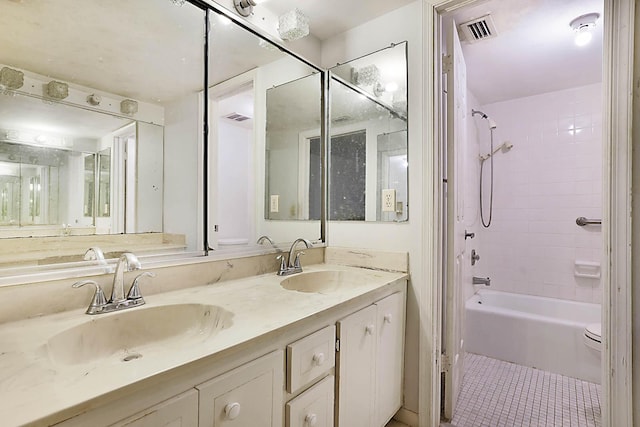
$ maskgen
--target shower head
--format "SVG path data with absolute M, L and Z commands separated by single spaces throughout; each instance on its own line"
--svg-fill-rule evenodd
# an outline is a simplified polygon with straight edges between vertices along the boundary
M 502 152 L 505 153 L 509 151 L 513 148 L 514 145 L 508 142 L 504 142 L 501 147 Z
M 496 125 L 495 121 L 490 118 L 483 112 L 479 110 L 472 109 L 472 116 L 479 115 L 484 119 L 488 120 L 490 130 L 491 129 L 492 130 L 497 128 L 497 123 Z

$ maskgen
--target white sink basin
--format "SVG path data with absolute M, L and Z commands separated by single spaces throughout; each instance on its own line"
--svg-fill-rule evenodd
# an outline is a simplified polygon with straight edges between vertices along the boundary
M 359 273 L 348 271 L 316 271 L 314 272 L 305 272 L 294 275 L 281 281 L 281 285 L 284 289 L 301 292 L 312 293 L 329 293 L 344 287 L 354 287 L 366 282 L 366 276 Z
M 162 306 L 137 308 L 101 315 L 87 317 L 88 321 L 61 332 L 49 339 L 47 349 L 50 357 L 56 364 L 69 365 L 82 364 L 113 356 L 124 362 L 144 357 L 144 354 L 160 346 L 164 348 L 185 345 L 190 345 L 207 340 L 218 332 L 231 326 L 233 313 L 217 306 L 197 304 L 178 304 Z

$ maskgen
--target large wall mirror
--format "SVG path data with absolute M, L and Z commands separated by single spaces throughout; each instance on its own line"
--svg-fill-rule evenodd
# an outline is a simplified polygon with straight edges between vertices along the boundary
M 408 220 L 408 170 L 409 161 L 407 127 L 407 43 L 403 42 L 335 67 L 331 69 L 330 91 L 331 95 L 330 139 L 328 150 L 328 219 L 334 221 L 370 221 L 403 222 Z
M 203 131 L 198 116 L 203 109 L 205 11 L 188 3 L 180 7 L 169 1 L 142 0 L 109 2 L 60 0 L 53 2 L 3 2 L 0 17 L 0 122 L 0 275 L 13 274 L 22 267 L 27 272 L 43 268 L 38 266 L 81 261 L 89 246 L 100 246 L 108 259 L 128 250 L 141 254 L 202 252 L 201 214 L 197 206 L 201 184 L 197 171 L 203 167 L 198 153 Z

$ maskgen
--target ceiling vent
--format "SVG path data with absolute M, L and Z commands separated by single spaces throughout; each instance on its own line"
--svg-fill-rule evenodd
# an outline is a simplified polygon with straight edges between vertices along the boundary
M 224 116 L 223 117 L 230 120 L 237 122 L 243 122 L 247 120 L 250 120 L 251 118 L 241 114 L 235 112 Z
M 473 19 L 459 25 L 459 28 L 463 35 L 465 40 L 472 43 L 482 40 L 488 39 L 497 36 L 497 31 L 491 15 L 487 14 L 479 18 Z

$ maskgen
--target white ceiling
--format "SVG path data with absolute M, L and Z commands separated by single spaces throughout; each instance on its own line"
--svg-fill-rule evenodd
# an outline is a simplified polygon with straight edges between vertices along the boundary
M 327 39 L 408 4 L 412 3 L 417 0 L 291 0 L 266 0 L 256 7 L 266 7 L 277 15 L 281 15 L 295 8 L 299 9 L 310 18 L 310 33 L 321 40 Z
M 168 0 L 83 0 L 80 6 L 76 0 L 26 0 L 18 1 L 0 0 L 0 62 L 64 81 L 147 102 L 164 103 L 178 96 L 200 90 L 202 86 L 202 12 L 193 6 L 176 7 Z M 578 15 L 591 12 L 603 12 L 602 0 L 489 0 L 453 13 L 451 17 L 460 22 L 491 12 L 499 32 L 496 38 L 472 44 L 464 43 L 463 48 L 467 64 L 469 87 L 482 104 L 577 86 L 601 81 L 602 35 L 602 17 L 591 45 L 581 48 L 575 47 L 569 22 Z M 312 35 L 323 40 L 410 3 L 415 0 L 377 0 L 355 1 L 333 0 L 269 0 L 256 7 L 267 7 L 278 15 L 298 6 L 309 18 Z M 282 52 L 268 50 L 258 46 L 258 38 L 232 25 L 225 25 L 214 16 L 212 23 L 210 83 L 215 83 L 284 56 Z
M 603 0 L 489 0 L 453 13 L 453 17 L 458 24 L 491 13 L 498 32 L 498 37 L 473 43 L 463 42 L 463 51 L 467 67 L 468 87 L 482 105 L 489 103 L 569 88 L 602 81 L 602 52 Z M 592 12 L 600 13 L 591 45 L 577 47 L 574 42 L 574 33 L 569 24 L 575 17 Z

